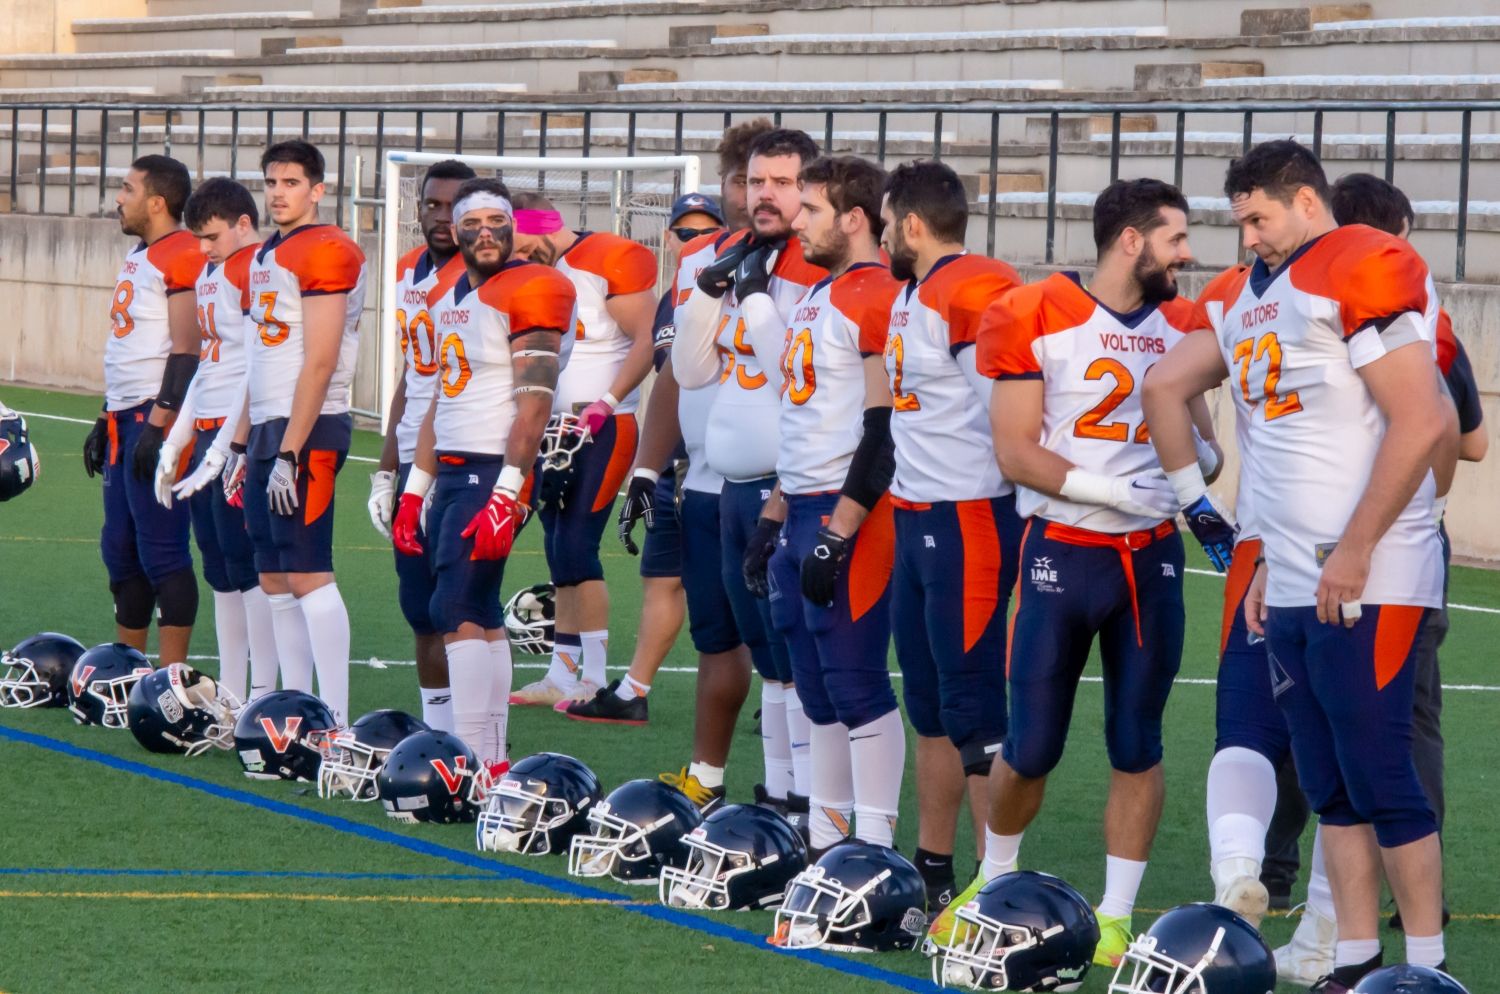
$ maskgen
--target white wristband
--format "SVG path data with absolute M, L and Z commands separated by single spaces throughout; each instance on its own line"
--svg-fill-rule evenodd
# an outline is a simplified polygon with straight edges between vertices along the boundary
M 641 467 L 634 470 L 633 477 L 646 479 L 654 484 L 659 482 L 661 474 L 657 471 L 645 467 Z
M 403 488 L 403 494 L 412 494 L 424 498 L 433 483 L 433 475 L 414 465 L 409 471 L 407 480 Z
M 1114 478 L 1091 472 L 1075 467 L 1067 472 L 1063 485 L 1059 492 L 1062 497 L 1072 502 L 1105 506 L 1112 506 L 1111 493 Z
M 525 483 L 525 473 L 517 466 L 506 465 L 501 471 L 493 490 L 498 493 L 502 493 L 513 499 L 518 496 Z
M 606 392 L 599 400 L 609 406 L 611 410 L 617 408 L 620 402 L 611 392 Z
M 1166 473 L 1166 477 L 1173 489 L 1181 507 L 1186 508 L 1195 502 L 1207 492 L 1207 486 L 1200 465 L 1195 462 L 1177 470 Z

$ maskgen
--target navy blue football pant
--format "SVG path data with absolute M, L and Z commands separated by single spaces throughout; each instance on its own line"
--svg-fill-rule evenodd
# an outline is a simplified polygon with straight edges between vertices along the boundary
M 228 503 L 221 486 L 214 482 L 192 495 L 188 502 L 194 535 L 201 555 L 205 581 L 216 592 L 248 591 L 258 585 L 258 575 L 254 561 L 254 551 L 246 528 L 243 510 Z M 196 470 L 216 438 L 224 419 L 199 420 L 188 472 Z
M 574 475 L 558 501 L 542 502 L 539 513 L 544 535 L 544 549 L 552 581 L 559 588 L 605 578 L 599 551 L 604 528 L 611 522 L 614 503 L 635 455 L 638 428 L 634 414 L 609 417 L 597 435 L 573 455 Z M 539 460 L 536 467 L 536 480 L 543 479 Z
M 101 555 L 112 587 L 144 575 L 153 588 L 175 573 L 192 567 L 189 533 L 190 512 L 186 502 L 175 502 L 169 510 L 155 500 L 153 477 L 138 481 L 133 473 L 134 450 L 154 401 L 147 401 L 133 408 L 108 413 L 109 447 L 102 483 L 104 518 L 100 541 Z
M 742 635 L 725 586 L 720 521 L 720 494 L 684 488 L 680 512 L 681 572 L 688 611 L 690 636 L 696 651 L 705 656 L 728 652 L 743 644 L 747 645 L 753 658 L 768 658 L 769 649 L 757 614 L 755 627 Z M 662 512 L 658 504 L 658 522 Z
M 433 589 L 428 610 L 436 631 L 447 634 L 456 633 L 462 623 L 473 623 L 485 629 L 500 629 L 504 623 L 500 594 L 506 560 L 473 560 L 474 540 L 461 534 L 487 504 L 504 463 L 503 455 L 440 454 L 427 526 L 427 547 L 434 568 Z
M 893 499 L 896 548 L 891 600 L 892 627 L 908 720 L 919 735 L 931 738 L 946 736 L 954 744 L 968 775 L 986 775 L 1004 740 L 1007 726 L 1004 662 L 1008 605 L 1015 582 L 1023 522 L 1016 513 L 1014 494 L 990 499 L 916 504 Z
M 426 528 L 419 523 L 417 538 L 424 551 L 420 556 L 407 556 L 393 549 L 398 588 L 398 604 L 411 630 L 419 637 L 438 633 L 429 610 L 435 586 L 432 549 Z M 412 463 L 399 464 L 395 493 L 403 493 L 411 469 Z
M 737 629 L 750 649 L 754 666 L 763 679 L 783 683 L 793 682 L 793 668 L 784 637 L 774 623 L 770 603 L 753 595 L 744 584 L 743 557 L 764 505 L 776 483 L 775 476 L 742 482 L 724 482 L 719 496 L 721 560 L 721 584 L 728 597 Z
M 261 573 L 324 573 L 333 571 L 334 486 L 336 476 L 346 460 L 352 434 L 352 419 L 349 415 L 319 415 L 298 457 L 296 490 L 299 505 L 290 516 L 271 512 L 266 488 L 287 426 L 287 418 L 274 419 L 251 427 L 246 456 L 246 474 L 242 490 L 245 520 L 254 547 L 256 568 Z
M 1111 767 L 1125 774 L 1143 773 L 1157 765 L 1162 759 L 1161 718 L 1181 661 L 1185 622 L 1182 585 L 1185 552 L 1174 523 L 1166 522 L 1151 531 L 1105 534 L 1031 518 L 1022 543 L 1022 566 L 1007 662 L 1010 697 L 1009 728 L 1002 754 L 1007 764 L 1024 778 L 1041 778 L 1053 770 L 1062 756 L 1079 681 L 1096 637 L 1102 657 L 1106 748 Z
M 677 475 L 670 465 L 661 475 L 654 491 L 655 507 L 653 514 L 653 526 L 647 530 L 641 548 L 640 575 L 644 578 L 664 578 L 681 577 L 683 573 L 681 527 L 676 500 Z
M 788 515 L 768 571 L 772 620 L 790 651 L 795 688 L 809 721 L 822 726 L 840 722 L 852 731 L 897 709 L 887 661 L 890 641 L 890 584 L 894 552 L 894 528 L 889 498 L 882 498 L 853 537 L 849 558 L 831 607 L 816 606 L 801 595 L 800 574 L 802 560 L 817 544 L 817 532 L 825 525 L 840 495 L 836 493 L 786 496 Z

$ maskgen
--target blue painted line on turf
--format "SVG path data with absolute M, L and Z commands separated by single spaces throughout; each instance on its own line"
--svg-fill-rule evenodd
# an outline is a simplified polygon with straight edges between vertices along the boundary
M 450 882 L 495 881 L 499 875 L 493 872 L 473 874 L 443 874 L 252 870 L 206 869 L 83 868 L 4 867 L 0 869 L 0 876 L 54 876 L 87 877 L 250 878 L 333 880 L 340 881 L 415 882 Z
M 185 775 L 118 757 L 57 739 L 0 725 L 0 737 L 114 769 L 198 791 L 209 795 L 300 820 L 376 842 L 393 845 L 406 850 L 493 874 L 493 879 L 514 881 L 580 899 L 613 903 L 621 910 L 732 942 L 775 955 L 793 958 L 844 974 L 923 994 L 941 990 L 926 979 L 897 973 L 816 950 L 791 950 L 767 945 L 764 936 L 710 919 L 657 905 L 622 904 L 630 899 L 589 885 L 488 859 L 475 853 L 438 844 Z

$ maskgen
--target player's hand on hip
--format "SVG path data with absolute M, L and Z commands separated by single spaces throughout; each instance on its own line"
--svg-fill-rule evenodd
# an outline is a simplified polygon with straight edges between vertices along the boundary
M 285 516 L 290 516 L 295 512 L 299 505 L 296 493 L 297 473 L 298 472 L 296 454 L 289 451 L 282 451 L 277 455 L 271 471 L 267 485 L 267 493 L 271 512 Z
M 171 486 L 171 493 L 178 499 L 187 499 L 198 492 L 218 478 L 226 463 L 226 454 L 216 447 L 210 447 L 197 467 L 184 478 Z
M 1231 515 L 1217 506 L 1206 491 L 1202 496 L 1182 510 L 1182 514 L 1189 528 L 1204 550 L 1211 563 L 1218 572 L 1223 573 L 1227 571 L 1231 563 L 1238 530 Z
M 1253 634 L 1261 638 L 1265 638 L 1265 623 L 1267 616 L 1266 595 L 1268 573 L 1266 563 L 1262 561 L 1257 564 L 1244 600 L 1243 608 L 1247 629 Z
M 1361 553 L 1340 543 L 1324 562 L 1315 594 L 1318 621 L 1328 624 L 1336 624 L 1341 621 L 1346 628 L 1352 628 L 1358 621 L 1362 614 L 1361 598 L 1368 579 L 1371 555 Z
M 850 540 L 835 534 L 825 526 L 819 530 L 815 545 L 803 559 L 800 572 L 800 583 L 803 595 L 812 603 L 821 607 L 831 606 L 835 600 L 838 580 L 844 571 L 850 552 Z
M 618 536 L 626 550 L 631 556 L 639 555 L 639 548 L 633 538 L 633 531 L 637 522 L 644 520 L 648 533 L 655 527 L 655 491 L 660 475 L 649 468 L 638 468 L 634 472 L 617 518 Z
M 747 589 L 758 598 L 765 599 L 769 597 L 769 562 L 774 554 L 782 527 L 782 522 L 760 516 L 746 547 L 742 563 L 742 576 Z
M 406 556 L 421 556 L 424 550 L 418 536 L 424 514 L 424 494 L 405 492 L 399 495 L 398 506 L 394 517 L 391 531 L 393 543 L 397 551 Z
M 109 442 L 108 431 L 108 417 L 100 416 L 96 420 L 85 441 L 83 448 L 84 466 L 87 476 L 91 478 L 103 472 L 108 459 Z
M 173 500 L 173 488 L 176 481 L 178 465 L 181 455 L 178 447 L 170 443 L 164 443 L 160 448 L 154 474 L 154 491 L 157 502 L 165 508 L 171 508 Z
M 461 534 L 463 538 L 473 538 L 474 544 L 470 559 L 482 561 L 492 561 L 506 558 L 511 550 L 515 535 L 517 523 L 523 515 L 514 495 L 498 489 L 493 492 L 483 508 L 471 520 Z
M 371 477 L 371 490 L 367 505 L 372 525 L 380 534 L 388 539 L 392 538 L 391 524 L 394 511 L 395 495 L 396 473 L 390 470 L 377 470 Z

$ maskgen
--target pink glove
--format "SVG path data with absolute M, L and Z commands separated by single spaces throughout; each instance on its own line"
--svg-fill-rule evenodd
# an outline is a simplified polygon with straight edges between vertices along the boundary
M 579 425 L 586 430 L 591 438 L 597 436 L 607 422 L 613 415 L 618 402 L 612 394 L 606 393 L 604 397 L 586 406 L 578 416 Z
M 493 492 L 486 504 L 472 520 L 461 534 L 463 538 L 473 537 L 475 545 L 470 559 L 481 561 L 503 560 L 509 554 L 514 540 L 517 524 L 523 513 L 516 499 L 507 493 L 498 490 Z
M 399 498 L 398 509 L 392 525 L 393 544 L 399 553 L 409 556 L 420 556 L 425 551 L 417 538 L 422 507 L 424 500 L 423 496 L 415 493 L 402 493 Z

